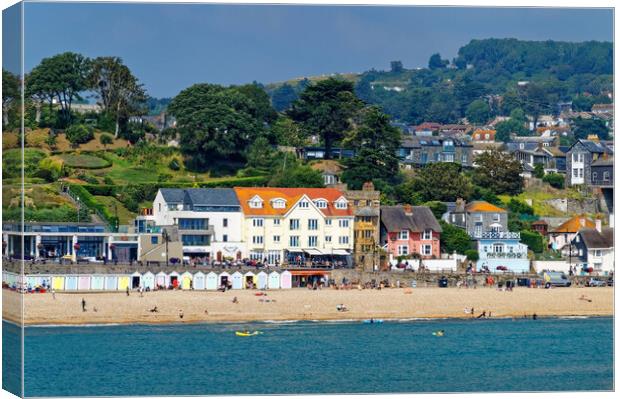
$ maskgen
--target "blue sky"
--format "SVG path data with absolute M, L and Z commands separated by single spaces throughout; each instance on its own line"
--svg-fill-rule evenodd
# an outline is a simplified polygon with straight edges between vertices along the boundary
M 427 8 L 417 7 L 255 6 L 239 5 L 26 3 L 25 8 L 25 68 L 27 72 L 45 57 L 66 51 L 78 52 L 91 57 L 110 55 L 120 56 L 142 82 L 150 94 L 156 97 L 173 96 L 185 87 L 198 82 L 233 84 L 257 81 L 265 83 L 297 77 L 338 72 L 361 72 L 371 68 L 388 69 L 390 60 L 401 60 L 407 68 L 425 66 L 431 53 L 440 52 L 444 58 L 453 58 L 460 47 L 475 38 L 510 37 L 531 40 L 613 40 L 613 11 L 603 9 Z

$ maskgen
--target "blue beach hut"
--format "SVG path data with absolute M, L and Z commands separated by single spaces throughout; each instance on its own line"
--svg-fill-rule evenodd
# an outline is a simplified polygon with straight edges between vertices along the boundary
M 238 271 L 234 272 L 231 277 L 232 281 L 232 289 L 242 289 L 243 287 L 243 275 Z
M 147 272 L 142 275 L 142 285 L 144 289 L 154 290 L 155 286 L 155 275 L 151 272 Z
M 274 271 L 269 274 L 268 287 L 270 289 L 279 289 L 280 287 L 280 274 Z
M 96 275 L 91 277 L 91 290 L 103 290 L 105 285 L 105 277 L 101 275 Z
M 76 276 L 67 276 L 65 279 L 65 290 L 77 290 L 78 288 L 78 277 Z
M 112 275 L 108 275 L 105 279 L 105 290 L 110 291 L 117 291 L 118 289 L 118 283 L 117 276 Z

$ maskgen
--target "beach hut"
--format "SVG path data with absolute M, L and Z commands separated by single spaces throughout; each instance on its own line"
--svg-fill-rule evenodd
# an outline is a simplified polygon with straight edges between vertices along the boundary
M 130 276 L 126 275 L 123 275 L 118 277 L 118 290 L 124 291 L 129 287 L 130 281 Z
M 192 274 L 186 271 L 182 274 L 181 279 L 181 288 L 184 290 L 189 290 L 193 287 L 192 280 Z
M 142 276 L 139 272 L 135 271 L 131 276 L 130 283 L 130 285 L 129 285 L 131 289 L 136 289 L 142 286 Z
M 155 287 L 155 275 L 149 271 L 149 272 L 144 273 L 142 276 L 142 280 L 143 288 L 146 289 L 153 290 Z
M 268 275 L 264 272 L 262 271 L 258 273 L 257 278 L 257 288 L 260 289 L 266 289 L 268 285 Z
M 167 286 L 173 286 L 171 287 L 176 288 L 179 286 L 180 282 L 180 275 L 178 272 L 174 271 L 167 276 L 166 283 Z
M 118 276 L 108 275 L 105 279 L 105 290 L 110 291 L 114 291 L 118 290 Z
M 217 274 L 213 272 L 209 272 L 206 277 L 206 289 L 209 290 L 216 290 L 218 286 L 218 276 Z
M 257 276 L 252 272 L 248 272 L 244 274 L 243 279 L 243 284 L 244 288 L 256 288 L 257 278 Z
M 157 287 L 158 286 L 161 287 L 165 287 L 167 286 L 166 281 L 167 278 L 166 273 L 165 273 L 162 271 L 158 273 L 157 274 L 155 278 Z
M 193 285 L 194 289 L 199 290 L 204 290 L 205 288 L 206 281 L 205 280 L 205 274 L 200 271 L 195 274 L 194 273 Z
M 65 290 L 77 290 L 78 288 L 78 276 L 66 276 L 65 279 Z
M 40 286 L 45 287 L 48 289 L 51 288 L 52 281 L 52 277 L 48 275 L 41 275 L 39 279 L 39 282 Z
M 81 290 L 90 290 L 91 288 L 91 277 L 82 275 L 83 276 L 79 276 L 78 283 L 78 289 Z
M 274 271 L 269 274 L 268 284 L 268 288 L 271 289 L 279 289 L 280 287 L 280 274 Z
M 292 276 L 290 271 L 286 270 L 287 271 L 282 272 L 280 278 L 280 285 L 282 289 L 291 289 L 292 287 Z
M 65 280 L 64 276 L 53 276 L 52 279 L 52 288 L 55 290 L 61 291 L 64 290 L 65 284 Z
M 28 289 L 33 289 L 39 285 L 39 278 L 36 276 L 27 276 L 26 279 L 26 285 Z
M 234 272 L 231 277 L 232 281 L 232 289 L 242 289 L 243 287 L 243 274 L 242 274 L 238 271 Z
M 222 286 L 223 285 L 227 286 L 231 279 L 231 275 L 230 274 L 226 272 L 223 272 L 219 274 L 218 279 L 218 286 Z
M 105 277 L 101 275 L 91 276 L 91 290 L 104 290 L 105 284 Z

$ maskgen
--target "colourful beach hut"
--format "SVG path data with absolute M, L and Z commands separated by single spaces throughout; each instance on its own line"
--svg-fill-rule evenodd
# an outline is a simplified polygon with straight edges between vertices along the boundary
M 260 289 L 266 289 L 268 286 L 268 274 L 262 271 L 258 273 L 257 278 L 257 288 Z
M 193 275 L 187 271 L 182 274 L 181 279 L 181 288 L 184 290 L 190 290 L 193 286 L 192 281 Z
M 77 290 L 78 288 L 78 276 L 66 276 L 65 279 L 65 290 Z
M 109 275 L 105 277 L 105 290 L 108 291 L 114 291 L 118 290 L 118 277 Z
M 78 283 L 78 289 L 81 290 L 90 290 L 91 288 L 91 277 L 89 276 L 79 276 Z
M 130 289 L 137 289 L 142 286 L 142 274 L 136 271 L 137 272 L 132 273 L 130 277 L 130 281 L 129 285 Z
M 243 284 L 244 288 L 256 288 L 257 282 L 257 276 L 252 272 L 248 272 L 244 274 L 243 279 Z
M 280 287 L 280 274 L 274 271 L 269 274 L 268 287 L 270 289 L 279 289 Z
M 231 277 L 232 283 L 232 289 L 242 289 L 243 287 L 243 274 L 238 271 L 234 272 Z
M 125 291 L 129 286 L 130 280 L 130 276 L 124 275 L 118 277 L 118 290 Z
M 26 284 L 28 289 L 33 289 L 39 285 L 39 278 L 36 276 L 27 276 L 26 279 Z
M 194 274 L 193 285 L 194 289 L 199 290 L 204 290 L 206 286 L 205 274 L 200 271 Z
M 292 287 L 292 276 L 290 271 L 286 270 L 287 271 L 282 272 L 280 276 L 280 287 L 283 289 L 291 289 Z
M 147 289 L 152 290 L 155 288 L 155 275 L 151 272 L 147 272 L 142 275 L 142 282 L 143 288 Z
M 105 284 L 105 276 L 99 275 L 95 275 L 91 277 L 91 290 L 104 290 Z
M 65 277 L 63 276 L 53 276 L 52 279 L 52 288 L 55 290 L 60 291 L 64 290 L 65 286 Z
M 166 281 L 167 276 L 165 275 L 167 274 L 162 271 L 158 273 L 157 274 L 155 278 L 157 287 L 158 286 L 165 287 L 167 286 Z
M 213 272 L 209 272 L 206 276 L 206 289 L 209 290 L 216 290 L 218 286 L 218 276 L 217 274 Z
M 226 272 L 223 272 L 219 274 L 218 279 L 218 286 L 227 285 L 229 284 L 227 283 L 231 280 L 231 276 L 230 274 Z
M 39 276 L 39 284 L 40 286 L 44 286 L 49 289 L 51 287 L 52 281 L 52 277 L 47 275 L 43 275 Z
M 172 285 L 173 288 L 177 288 L 179 286 L 180 282 L 180 275 L 178 272 L 174 271 L 167 275 L 166 283 L 166 287 Z

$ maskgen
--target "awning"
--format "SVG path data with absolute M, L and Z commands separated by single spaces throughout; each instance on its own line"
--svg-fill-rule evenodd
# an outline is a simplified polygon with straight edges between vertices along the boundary
M 314 276 L 323 275 L 327 276 L 331 273 L 329 271 L 315 270 L 290 270 L 292 276 Z
M 351 255 L 345 250 L 339 249 L 335 249 L 331 251 L 331 254 L 336 255 L 342 256 Z
M 310 249 L 304 249 L 304 252 L 310 255 L 322 255 L 322 252 L 317 249 L 312 248 Z

